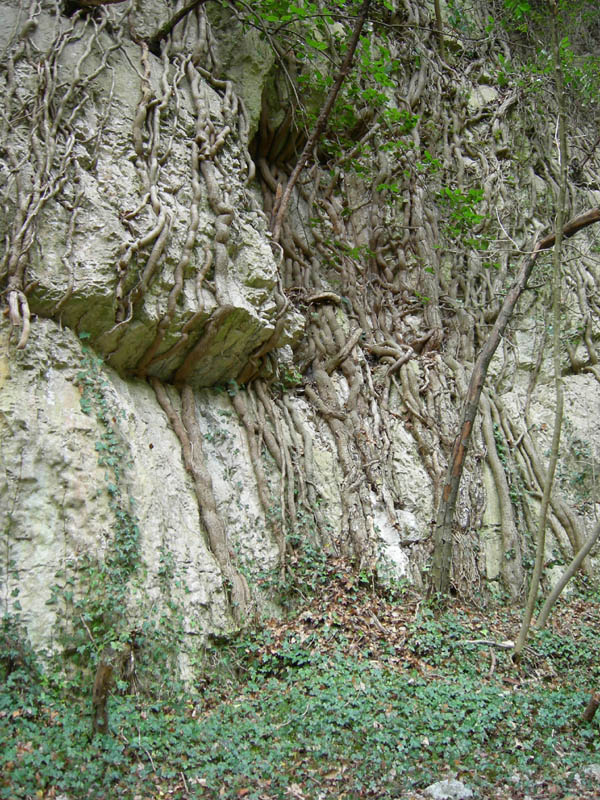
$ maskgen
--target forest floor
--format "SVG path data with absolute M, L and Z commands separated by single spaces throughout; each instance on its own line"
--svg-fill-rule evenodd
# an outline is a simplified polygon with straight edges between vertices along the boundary
M 520 621 L 520 610 L 504 606 L 477 608 L 454 602 L 449 610 L 436 609 L 407 587 L 385 592 L 339 563 L 332 563 L 286 619 L 272 619 L 206 652 L 203 678 L 193 689 L 162 686 L 155 696 L 116 694 L 110 698 L 110 734 L 89 741 L 90 697 L 70 698 L 60 682 L 10 674 L 0 693 L 0 798 L 132 798 L 245 798 L 249 800 L 309 800 L 375 798 L 421 800 L 429 784 L 454 777 L 472 790 L 474 798 L 588 800 L 600 797 L 600 779 L 586 774 L 584 768 L 600 763 L 599 719 L 583 723 L 581 714 L 600 679 L 600 603 L 597 593 L 578 594 L 558 605 L 547 629 L 532 637 L 519 668 L 512 663 L 509 649 L 497 646 L 515 638 Z

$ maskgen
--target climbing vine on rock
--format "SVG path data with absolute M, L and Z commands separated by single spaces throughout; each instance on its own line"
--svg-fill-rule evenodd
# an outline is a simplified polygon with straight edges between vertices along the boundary
M 75 10 L 42 1 L 11 11 L 13 28 L 1 62 L 7 97 L 1 111 L 3 217 L 0 286 L 17 347 L 23 349 L 35 314 L 90 334 L 89 344 L 124 377 L 148 380 L 175 433 L 198 500 L 200 525 L 224 577 L 233 613 L 241 621 L 253 606 L 250 590 L 216 503 L 199 427 L 194 392 L 199 387 L 229 386 L 232 408 L 246 433 L 264 524 L 276 544 L 283 578 L 304 536 L 328 554 L 342 555 L 368 571 L 383 562 L 384 534 L 407 558 L 401 568 L 417 583 L 425 583 L 434 550 L 452 549 L 443 585 L 476 595 L 485 581 L 480 532 L 486 501 L 480 467 L 487 461 L 499 501 L 498 543 L 504 559 L 501 574 L 513 598 L 521 594 L 528 551 L 520 522 L 531 528 L 533 501 L 544 482 L 544 438 L 530 418 L 544 359 L 536 353 L 529 387 L 517 386 L 523 320 L 529 318 L 538 343 L 546 339 L 544 285 L 519 288 L 515 315 L 496 328 L 500 349 L 486 352 L 495 378 L 483 395 L 481 418 L 476 415 L 481 385 L 464 429 L 460 409 L 474 398 L 468 379 L 515 280 L 520 257 L 542 261 L 557 200 L 558 166 L 548 110 L 556 105 L 542 51 L 543 19 L 527 33 L 507 24 L 522 7 L 513 3 L 491 20 L 487 3 L 454 4 L 445 20 L 437 3 L 262 3 L 175 3 L 149 21 L 140 4 L 122 2 Z M 565 369 L 597 378 L 597 254 L 582 233 L 579 256 L 572 260 L 566 299 L 575 325 Z M 598 162 L 593 120 L 577 112 L 568 143 L 578 154 L 578 170 L 565 201 L 568 219 L 577 220 L 591 208 Z M 574 20 L 561 47 L 575 86 L 593 95 L 586 32 Z M 581 544 L 583 521 L 556 492 L 550 500 L 552 531 L 565 553 Z M 253 98 L 227 41 L 234 33 L 248 50 L 265 53 L 260 99 Z M 435 509 L 448 500 L 448 465 L 458 453 L 468 479 L 455 488 L 452 513 L 435 535 Z M 406 475 L 406 451 L 423 467 L 418 482 Z M 50 231 L 62 243 L 52 258 L 44 248 Z M 317 469 L 318 447 L 334 455 Z M 495 448 L 505 440 L 510 470 Z M 112 459 L 110 433 L 99 453 Z M 321 476 L 333 474 L 334 499 Z M 90 226 L 91 211 L 111 209 Z M 463 433 L 473 437 L 470 455 L 462 445 Z

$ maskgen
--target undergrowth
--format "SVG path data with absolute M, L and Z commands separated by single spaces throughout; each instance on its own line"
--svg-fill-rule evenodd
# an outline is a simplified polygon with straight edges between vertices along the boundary
M 110 734 L 90 740 L 90 686 L 68 683 L 33 662 L 30 650 L 16 642 L 19 632 L 5 620 L 0 657 L 4 680 L 0 692 L 0 798 L 52 798 L 63 792 L 68 798 L 247 798 L 257 800 L 280 798 L 415 798 L 434 781 L 456 776 L 475 790 L 478 797 L 511 798 L 564 796 L 594 797 L 598 788 L 586 787 L 583 766 L 600 761 L 597 721 L 581 722 L 583 708 L 598 683 L 597 653 L 600 646 L 600 604 L 593 599 L 572 601 L 558 608 L 552 628 L 534 638 L 520 669 L 511 664 L 509 651 L 490 647 L 487 641 L 502 641 L 512 634 L 519 614 L 460 608 L 438 611 L 406 589 L 391 596 L 337 564 L 329 581 L 289 618 L 263 622 L 261 629 L 242 631 L 223 644 L 206 647 L 203 671 L 194 685 L 154 695 L 113 695 L 109 701 Z

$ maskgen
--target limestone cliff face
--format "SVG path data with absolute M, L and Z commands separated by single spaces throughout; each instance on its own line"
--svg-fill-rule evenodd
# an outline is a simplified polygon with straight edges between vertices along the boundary
M 521 88 L 493 85 L 494 53 L 469 61 L 459 37 L 446 65 L 439 61 L 427 29 L 430 10 L 408 3 L 397 14 L 414 32 L 390 43 L 395 66 L 387 95 L 396 99 L 386 123 L 362 105 L 349 133 L 357 148 L 351 156 L 323 150 L 298 187 L 279 247 L 270 244 L 270 213 L 306 134 L 291 113 L 292 97 L 282 78 L 285 65 L 259 35 L 221 7 L 199 6 L 157 46 L 151 38 L 182 3 L 127 3 L 68 15 L 51 2 L 0 2 L 2 116 L 0 285 L 8 314 L 0 318 L 0 582 L 3 613 L 21 612 L 36 647 L 54 646 L 61 630 L 92 626 L 82 613 L 92 566 L 108 591 L 125 584 L 119 625 L 133 629 L 177 603 L 189 641 L 226 629 L 272 600 L 265 576 L 290 569 L 306 544 L 420 585 L 431 554 L 431 524 L 470 366 L 510 279 L 515 244 L 526 248 L 538 228 L 551 222 L 556 165 L 549 110 L 523 108 Z M 483 592 L 487 581 L 500 581 L 514 598 L 522 591 L 553 406 L 542 344 L 546 330 L 543 268 L 495 364 L 460 501 L 454 581 L 459 590 Z M 568 401 L 563 466 L 553 505 L 548 561 L 567 559 L 597 511 L 598 399 L 595 316 L 597 267 L 591 233 L 568 270 L 565 372 Z M 571 186 L 571 213 L 599 204 L 593 154 L 578 185 Z M 475 205 L 474 231 L 461 229 Z M 573 130 L 585 131 L 585 119 L 573 119 Z M 464 243 L 469 237 L 485 241 L 485 248 Z

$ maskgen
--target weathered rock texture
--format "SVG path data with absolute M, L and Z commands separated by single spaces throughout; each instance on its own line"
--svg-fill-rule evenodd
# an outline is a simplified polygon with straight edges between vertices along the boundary
M 386 91 L 396 112 L 383 119 L 355 92 L 355 119 L 333 126 L 346 150 L 324 149 L 299 184 L 279 248 L 270 246 L 269 216 L 306 135 L 282 74 L 307 70 L 287 52 L 282 57 L 224 6 L 199 6 L 158 45 L 151 38 L 175 10 L 169 2 L 125 3 L 68 15 L 53 2 L 1 3 L 0 287 L 8 312 L 0 326 L 0 582 L 3 614 L 20 610 L 36 646 L 54 645 L 59 624 L 82 627 L 70 602 L 85 595 L 90 563 L 107 560 L 123 517 L 139 535 L 126 614 L 132 629 L 176 600 L 187 635 L 222 631 L 270 601 L 268 574 L 284 575 L 306 544 L 421 585 L 431 553 L 431 525 L 469 371 L 516 263 L 540 227 L 551 225 L 557 173 L 551 110 L 526 103 L 517 84 L 492 85 L 497 64 L 491 39 L 474 60 L 457 37 L 446 64 L 439 59 L 426 5 L 407 3 L 387 21 L 404 31 L 387 39 L 395 69 Z M 459 503 L 453 583 L 459 591 L 484 595 L 490 580 L 516 598 L 522 592 L 553 410 L 547 361 L 543 354 L 547 300 L 543 262 L 492 372 Z M 561 478 L 553 502 L 547 560 L 562 563 L 576 549 L 598 508 L 597 260 L 591 232 L 568 255 L 565 376 L 568 405 Z M 568 199 L 573 215 L 599 202 L 593 153 Z M 585 117 L 572 116 L 572 142 L 587 130 Z M 103 461 L 106 441 L 119 464 Z M 315 108 L 323 96 L 311 86 Z

